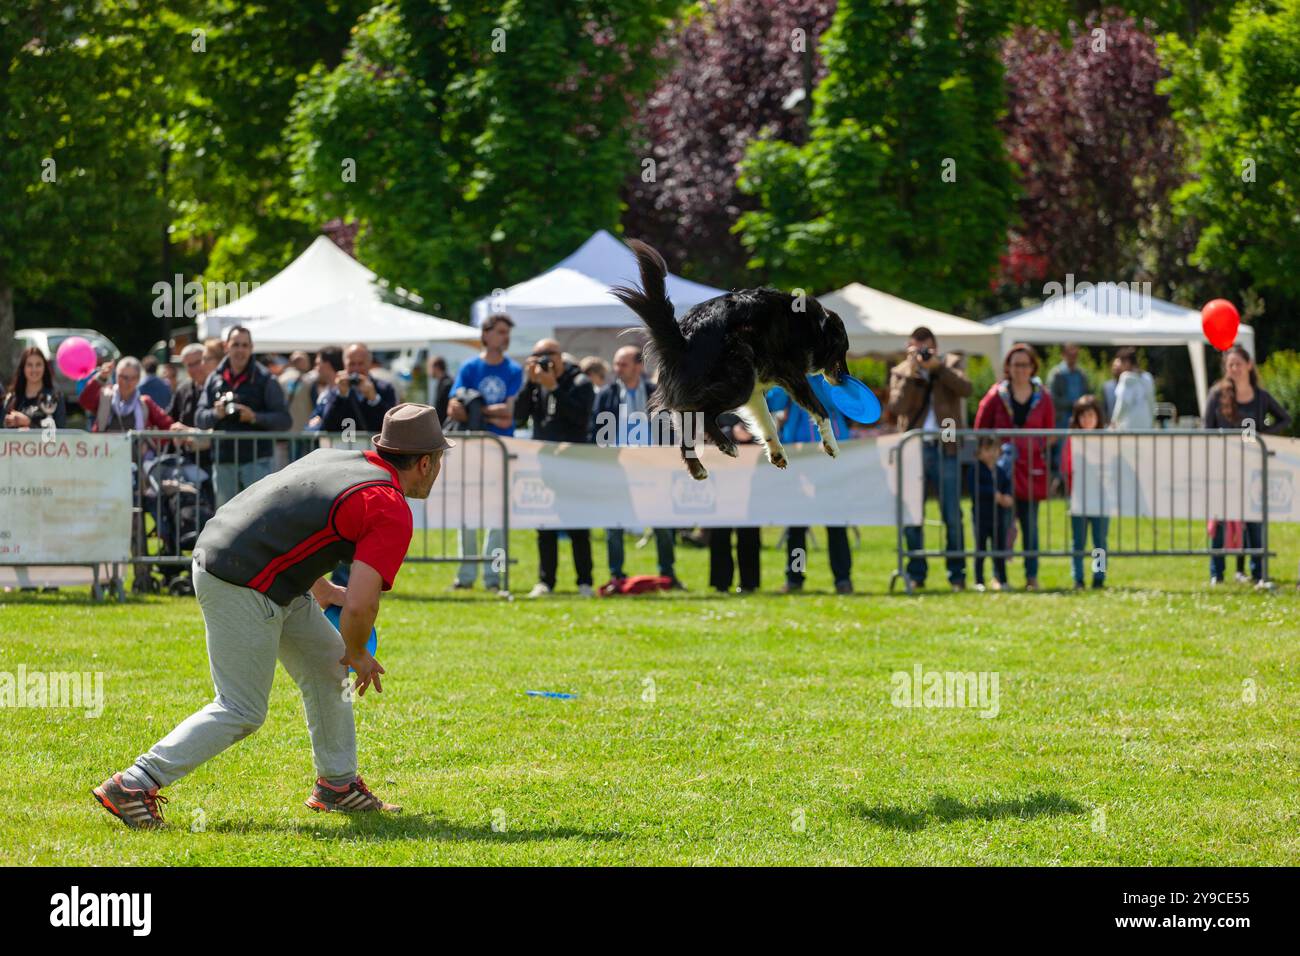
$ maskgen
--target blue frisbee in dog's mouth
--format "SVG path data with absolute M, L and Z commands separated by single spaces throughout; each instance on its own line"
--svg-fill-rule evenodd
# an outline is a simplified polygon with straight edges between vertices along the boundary
M 882 411 L 880 403 L 874 393 L 862 382 L 846 374 L 839 385 L 832 386 L 822 374 L 807 376 L 815 393 L 824 405 L 832 404 L 848 418 L 861 424 L 872 424 L 878 421 Z

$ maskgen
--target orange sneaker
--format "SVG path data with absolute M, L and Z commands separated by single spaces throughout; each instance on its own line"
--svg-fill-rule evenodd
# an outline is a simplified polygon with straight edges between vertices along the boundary
M 147 790 L 128 787 L 124 782 L 121 773 L 117 773 L 92 790 L 92 794 L 106 810 L 118 818 L 129 828 L 154 829 L 162 827 L 165 821 L 159 804 L 167 802 L 167 798 L 160 794 L 158 788 Z
M 387 803 L 374 795 L 359 776 L 351 784 L 341 787 L 332 786 L 322 778 L 317 780 L 312 794 L 305 802 L 308 808 L 321 812 L 377 812 L 400 813 L 402 807 Z

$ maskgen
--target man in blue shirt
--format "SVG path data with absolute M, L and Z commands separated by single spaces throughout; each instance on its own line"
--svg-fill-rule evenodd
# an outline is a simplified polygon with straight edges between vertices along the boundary
M 506 356 L 505 352 L 509 347 L 514 323 L 505 314 L 493 314 L 485 320 L 481 329 L 481 340 L 485 348 L 478 357 L 462 365 L 453 383 L 448 408 L 448 418 L 465 426 L 470 425 L 472 400 L 481 395 L 483 403 L 482 416 L 484 429 L 503 436 L 514 435 L 513 400 L 523 386 L 523 371 L 521 366 Z
M 447 407 L 449 420 L 461 428 L 477 428 L 508 437 L 514 434 L 513 402 L 523 386 L 523 371 L 520 365 L 506 356 L 514 323 L 506 314 L 496 313 L 484 319 L 480 332 L 483 349 L 479 356 L 461 365 L 453 384 Z M 475 581 L 479 562 L 465 561 L 459 567 L 453 589 L 471 589 Z M 478 555 L 476 530 L 467 528 L 460 531 L 460 556 Z M 484 584 L 490 591 L 500 588 L 500 571 L 493 562 L 484 564 Z M 487 532 L 486 555 L 496 554 L 502 548 L 502 530 L 491 529 Z
M 778 386 L 769 390 L 766 396 L 767 403 L 779 428 L 779 438 L 783 445 L 810 442 L 821 443 L 819 428 L 806 411 L 790 399 L 785 390 Z M 846 594 L 853 592 L 851 580 L 852 558 L 846 526 L 827 526 L 826 531 L 830 563 L 837 593 Z M 802 590 L 807 564 L 807 527 L 791 527 L 786 530 L 788 555 L 785 584 L 781 593 L 794 593 Z M 849 438 L 848 423 L 840 411 L 831 405 L 827 410 L 834 436 L 837 440 Z

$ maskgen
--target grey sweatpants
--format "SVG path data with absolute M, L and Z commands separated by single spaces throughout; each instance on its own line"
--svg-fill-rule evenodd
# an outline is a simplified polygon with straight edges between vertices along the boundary
M 157 786 L 167 786 L 258 729 L 265 720 L 277 657 L 301 690 L 317 775 L 337 785 L 354 779 L 357 769 L 355 727 L 351 699 L 346 690 L 347 667 L 339 662 L 346 649 L 341 636 L 327 620 L 317 602 L 307 593 L 284 608 L 253 589 L 230 584 L 194 566 L 193 583 L 204 621 L 215 700 L 186 719 L 137 761 L 129 776 L 136 777 L 143 770 Z

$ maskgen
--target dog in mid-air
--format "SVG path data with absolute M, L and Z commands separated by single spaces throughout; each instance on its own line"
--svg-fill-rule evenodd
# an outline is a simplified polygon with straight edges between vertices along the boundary
M 702 481 L 709 474 L 694 449 L 696 421 L 723 453 L 735 458 L 738 449 L 717 424 L 719 416 L 732 410 L 764 442 L 768 461 L 782 469 L 788 464 L 764 394 L 773 385 L 780 385 L 817 422 L 824 451 L 834 458 L 839 450 L 825 409 L 812 390 L 806 376 L 820 371 L 831 385 L 838 385 L 847 374 L 848 337 L 842 319 L 816 301 L 769 288 L 734 291 L 696 305 L 678 322 L 665 288 L 667 269 L 663 257 L 646 243 L 634 239 L 628 243 L 637 258 L 642 288 L 619 286 L 610 291 L 641 318 L 650 333 L 652 353 L 658 363 L 657 386 L 648 410 L 678 413 L 683 423 L 680 436 L 682 457 L 692 477 Z

